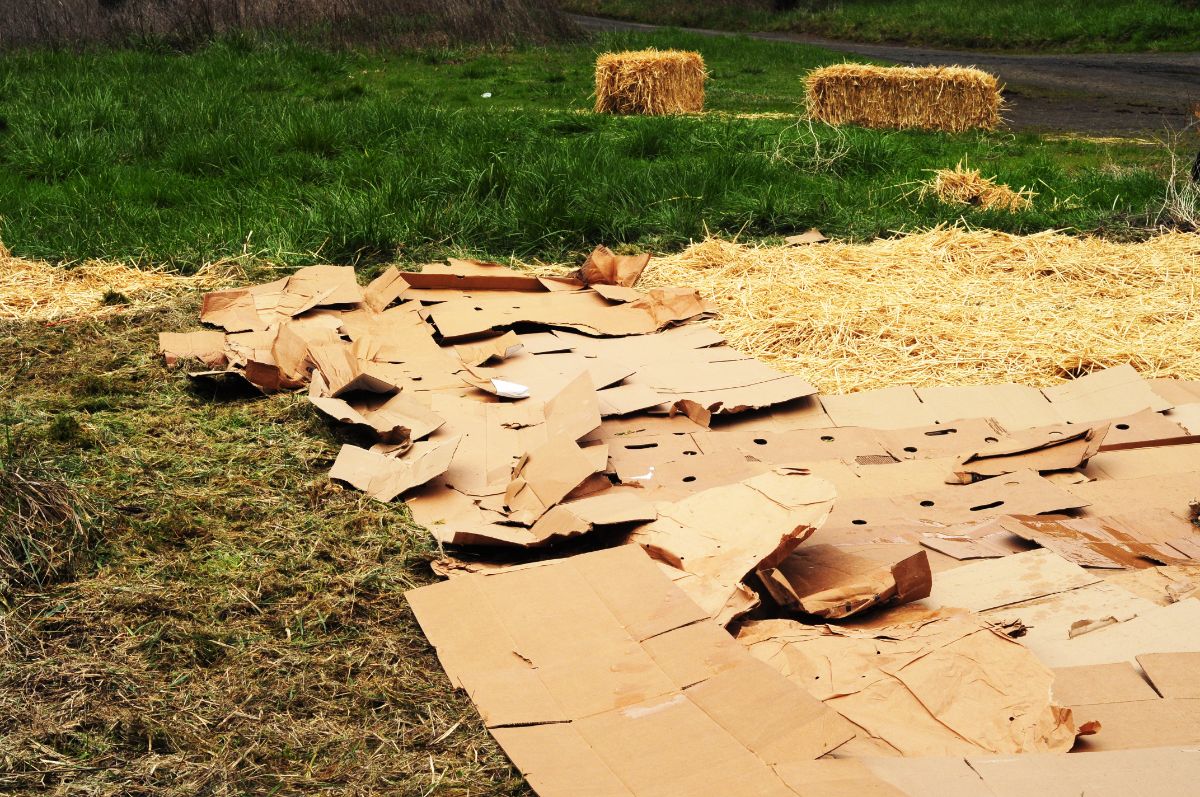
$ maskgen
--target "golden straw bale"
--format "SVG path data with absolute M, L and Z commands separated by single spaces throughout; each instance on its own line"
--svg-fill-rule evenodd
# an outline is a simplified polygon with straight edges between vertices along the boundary
M 125 302 L 140 304 L 159 301 L 188 288 L 209 288 L 217 282 L 212 269 L 206 269 L 196 276 L 186 277 L 104 261 L 90 261 L 74 266 L 57 266 L 44 262 L 14 257 L 0 244 L 0 320 L 29 321 L 47 321 L 107 315 L 128 306 Z M 106 304 L 106 297 L 119 295 L 121 304 Z
M 877 128 L 913 128 L 958 132 L 978 128 L 993 130 L 1000 124 L 1001 88 L 995 76 L 973 68 L 953 67 L 885 67 L 846 63 L 819 68 L 809 73 L 806 79 L 808 112 L 812 118 L 833 125 L 853 124 Z
M 736 348 L 809 379 L 824 392 L 844 392 L 906 383 L 921 386 L 1017 382 L 1041 387 L 1059 381 L 1064 375 L 1128 362 L 1145 375 L 1200 379 L 1200 302 L 1197 298 L 1200 267 L 1200 234 L 1168 233 L 1140 243 L 1121 243 L 1049 232 L 1026 236 L 950 227 L 864 244 L 838 242 L 796 247 L 753 247 L 711 238 L 680 253 L 653 259 L 639 283 L 640 289 L 666 285 L 694 286 L 721 311 L 716 326 Z
M 979 170 L 969 169 L 960 162 L 953 170 L 947 169 L 936 170 L 933 178 L 922 186 L 921 193 L 922 197 L 931 193 L 941 201 L 948 204 L 974 205 L 986 209 L 999 209 L 1015 212 L 1031 208 L 1036 193 L 1026 188 L 1015 191 L 1006 185 L 995 183 L 992 178 L 983 178 Z
M 648 49 L 648 50 L 601 54 L 596 63 L 595 113 L 662 115 L 703 111 L 704 100 L 705 64 L 699 52 Z

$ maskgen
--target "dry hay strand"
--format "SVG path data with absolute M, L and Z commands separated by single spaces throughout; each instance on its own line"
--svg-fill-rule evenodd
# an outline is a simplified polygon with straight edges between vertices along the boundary
M 996 77 L 980 70 L 968 67 L 886 67 L 845 63 L 812 70 L 806 78 L 808 114 L 813 118 L 831 125 L 855 124 L 873 128 L 914 128 L 955 132 L 977 129 L 994 130 L 1001 122 L 1001 87 Z
M 57 266 L 45 262 L 15 257 L 0 244 L 0 320 L 31 321 L 51 321 L 107 315 L 116 312 L 132 303 L 151 303 L 166 299 L 182 289 L 211 287 L 216 281 L 214 268 L 204 268 L 195 276 L 187 277 L 105 261 L 89 261 L 73 266 Z
M 647 49 L 647 50 L 602 54 L 597 59 L 595 73 L 595 113 L 661 115 L 703 111 L 704 101 L 705 65 L 700 53 L 688 51 Z
M 82 499 L 66 482 L 49 474 L 35 462 L 0 462 L 0 598 L 17 586 L 46 584 L 69 575 L 78 561 L 86 555 L 96 540 L 91 524 L 87 522 Z
M 1196 294 L 1200 235 L 1174 232 L 1134 245 L 1049 232 L 1025 236 L 953 227 L 861 244 L 836 242 L 804 247 L 753 247 L 711 238 L 675 255 L 652 260 L 639 286 L 684 285 L 697 287 L 721 311 L 716 326 L 735 347 L 786 370 L 804 375 L 825 392 L 845 392 L 903 384 L 926 386 L 1013 382 L 1042 386 L 1098 368 L 1129 363 L 1145 375 L 1200 379 L 1200 324 Z
M 998 184 L 991 178 L 984 178 L 979 170 L 967 168 L 961 162 L 953 169 L 936 170 L 933 178 L 922 186 L 921 193 L 922 198 L 930 194 L 946 204 L 972 205 L 985 209 L 1001 209 L 1012 213 L 1031 208 L 1036 193 L 1024 187 L 1015 191 L 1006 185 Z

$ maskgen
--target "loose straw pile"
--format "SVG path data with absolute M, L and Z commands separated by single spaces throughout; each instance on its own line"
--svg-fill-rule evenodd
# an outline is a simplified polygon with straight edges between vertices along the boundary
M 1127 244 L 1048 233 L 1027 236 L 941 227 L 928 232 L 865 244 L 831 243 L 798 247 L 751 247 L 711 238 L 676 255 L 653 259 L 638 286 L 643 289 L 658 285 L 694 285 L 722 311 L 716 325 L 736 348 L 805 376 L 825 392 L 845 392 L 904 383 L 922 386 L 1017 382 L 1041 387 L 1059 381 L 1065 375 L 1128 362 L 1145 375 L 1200 379 L 1200 304 L 1196 298 L 1200 234 L 1169 233 L 1143 243 Z
M 62 267 L 43 262 L 14 257 L 0 244 L 0 320 L 45 321 L 99 316 L 119 311 L 127 302 L 144 303 L 157 301 L 185 288 L 209 287 L 213 281 L 207 271 L 191 278 L 101 261 L 90 261 L 74 267 Z M 117 303 L 105 304 L 106 297 Z
M 703 111 L 704 100 L 705 64 L 699 53 L 687 51 L 649 49 L 645 50 L 602 54 L 596 61 L 595 113 L 660 115 Z
M 1000 124 L 1001 95 L 996 77 L 977 69 L 960 67 L 885 67 L 857 64 L 837 64 L 814 70 L 806 77 L 808 111 L 812 118 L 834 125 L 853 124 L 875 128 L 915 128 L 956 132 L 980 128 L 992 131 Z
M 1000 209 L 1012 212 L 1029 209 L 1037 193 L 1025 188 L 1015 191 L 1008 186 L 996 183 L 991 178 L 983 178 L 979 170 L 970 169 L 959 163 L 953 170 L 945 169 L 935 171 L 934 178 L 922 187 L 922 196 L 931 193 L 943 202 L 950 204 L 974 205 L 986 209 Z

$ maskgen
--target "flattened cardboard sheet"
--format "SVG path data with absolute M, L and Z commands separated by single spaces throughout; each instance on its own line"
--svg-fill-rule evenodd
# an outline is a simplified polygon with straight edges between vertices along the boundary
M 966 455 L 947 482 L 968 484 L 975 480 L 1012 473 L 1019 470 L 1046 471 L 1064 470 L 1079 467 L 1099 452 L 1109 428 L 1107 424 L 1077 428 L 1063 424 L 1024 431 L 1003 439 L 997 440 Z
M 542 797 L 583 794 L 732 794 L 793 795 L 772 767 L 823 755 L 854 735 L 848 724 L 771 669 L 755 661 L 677 588 L 637 546 L 623 546 L 489 575 L 468 575 L 408 592 L 406 597 L 453 683 L 469 693 L 494 736 Z
M 1054 668 L 1053 699 L 1061 705 L 1092 705 L 1157 699 L 1159 695 L 1133 666 L 1127 662 Z
M 179 333 L 163 332 L 159 333 L 159 353 L 163 355 L 167 366 L 173 366 L 181 359 L 192 359 L 200 361 L 210 368 L 219 369 L 226 365 L 228 361 L 226 350 L 226 337 L 223 332 L 212 330 L 199 330 L 187 333 Z
M 922 402 L 913 388 L 904 385 L 841 395 L 821 395 L 820 399 L 825 411 L 837 426 L 856 426 L 877 429 L 901 429 L 931 425 L 937 422 L 934 411 Z
M 1023 602 L 1097 583 L 1100 579 L 1048 550 L 1038 549 L 1000 558 L 975 562 L 939 574 L 933 585 L 930 598 L 937 605 L 960 608 L 978 612 Z
M 1149 384 L 1130 365 L 1122 365 L 1086 375 L 1062 384 L 1041 389 L 1062 420 L 1074 423 L 1091 423 L 1129 416 L 1147 409 L 1159 412 L 1170 409 L 1172 404 L 1154 392 Z
M 1166 698 L 1176 698 L 1193 700 L 1200 699 L 1200 652 L 1180 652 L 1178 653 L 1148 653 L 1137 656 L 1136 660 L 1148 677 L 1157 693 Z
M 1010 432 L 1062 423 L 1061 419 L 1044 395 L 1036 388 L 1009 383 L 1005 384 L 970 386 L 918 388 L 916 394 L 938 423 L 948 424 L 966 418 L 991 417 Z
M 330 478 L 348 483 L 377 501 L 388 502 L 410 489 L 425 483 L 446 471 L 458 446 L 459 438 L 442 442 L 422 441 L 414 444 L 402 458 L 393 457 L 350 445 L 343 445 L 330 473 Z

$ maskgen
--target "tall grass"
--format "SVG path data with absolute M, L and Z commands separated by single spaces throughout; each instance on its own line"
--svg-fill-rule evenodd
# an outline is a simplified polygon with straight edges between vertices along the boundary
M 1044 142 L 1030 135 L 940 135 L 797 126 L 793 115 L 620 118 L 587 113 L 592 52 L 589 48 L 528 49 L 500 55 L 462 52 L 369 56 L 238 42 L 218 44 L 186 57 L 137 51 L 77 56 L 61 53 L 10 55 L 0 62 L 0 238 L 18 255 L 70 260 L 96 256 L 170 263 L 185 270 L 214 259 L 248 253 L 290 263 L 423 258 L 456 251 L 562 260 L 603 241 L 669 249 L 712 231 L 765 237 L 819 226 L 828 233 L 862 238 L 955 220 L 963 211 L 912 197 L 912 184 L 965 158 L 1007 184 L 1032 186 L 1042 194 L 1034 209 L 1018 214 L 971 212 L 970 221 L 1019 232 L 1051 228 L 1095 229 L 1142 218 L 1162 199 L 1163 180 L 1142 168 L 1102 169 L 1106 160 L 1118 158 L 1128 167 L 1146 161 L 1139 148 Z M 800 99 L 794 62 L 772 65 L 769 49 L 745 42 L 711 58 L 714 103 L 769 85 L 789 86 L 783 107 Z M 687 46 L 691 39 L 659 37 L 643 41 Z M 748 62 L 769 74 L 743 73 Z
M 192 46 L 232 32 L 279 32 L 315 36 L 327 41 L 362 44 L 433 44 L 460 41 L 495 43 L 552 39 L 571 35 L 573 29 L 549 0 L 10 0 L 0 28 L 0 48 L 39 46 L 121 45 L 136 42 L 161 42 L 174 46 Z

